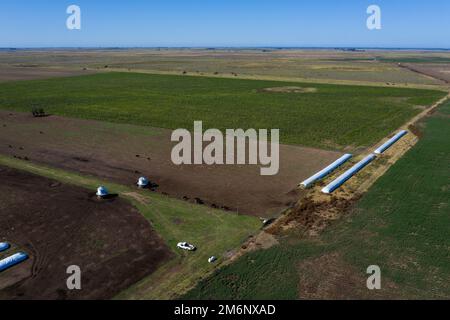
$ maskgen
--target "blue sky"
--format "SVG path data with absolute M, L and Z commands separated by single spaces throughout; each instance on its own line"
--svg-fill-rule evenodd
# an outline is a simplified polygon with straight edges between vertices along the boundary
M 102 47 L 121 46 L 299 46 L 316 47 L 329 46 L 450 48 L 450 0 L 371 0 L 312 0 L 308 1 L 296 0 L 131 0 L 124 1 L 101 0 L 0 0 L 0 47 Z M 372 4 L 380 5 L 382 12 L 382 29 L 370 31 L 366 26 L 366 8 Z M 82 29 L 69 31 L 66 27 L 67 7 L 72 4 L 80 5 L 82 13 Z

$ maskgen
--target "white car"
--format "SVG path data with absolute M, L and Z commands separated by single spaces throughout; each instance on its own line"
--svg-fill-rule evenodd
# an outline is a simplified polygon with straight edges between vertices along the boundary
M 194 245 L 190 244 L 187 242 L 179 242 L 177 245 L 178 248 L 181 249 L 189 251 L 195 251 L 196 249 L 196 247 Z

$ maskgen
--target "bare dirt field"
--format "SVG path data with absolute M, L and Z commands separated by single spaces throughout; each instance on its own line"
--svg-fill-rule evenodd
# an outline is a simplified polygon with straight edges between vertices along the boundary
M 153 272 L 163 262 L 170 258 L 172 254 L 147 221 L 137 210 L 125 201 L 119 198 L 100 201 L 90 192 L 81 188 L 64 184 L 45 178 L 13 169 L 0 167 L 0 240 L 12 243 L 13 247 L 1 255 L 24 251 L 31 257 L 25 262 L 0 273 L 0 299 L 108 299 Z M 71 265 L 78 265 L 81 269 L 82 290 L 67 290 L 66 282 L 68 275 L 65 270 Z
M 171 151 L 174 144 L 170 140 L 170 130 L 59 117 L 55 116 L 33 118 L 31 114 L 0 111 L 0 153 L 20 158 L 86 174 L 90 174 L 126 185 L 134 185 L 141 174 L 147 176 L 154 185 L 155 191 L 186 200 L 241 213 L 267 217 L 275 215 L 299 199 L 296 187 L 301 181 L 338 158 L 341 153 L 295 146 L 280 145 L 280 169 L 278 174 L 273 176 L 261 176 L 259 165 L 189 165 L 175 166 L 171 160 Z
M 436 79 L 440 80 L 446 84 L 450 83 L 450 64 L 400 64 L 405 68 L 417 73 Z
M 0 66 L 0 82 L 11 81 L 26 80 L 45 79 L 59 77 L 64 77 L 82 75 L 91 74 L 95 71 L 81 70 L 59 69 L 55 68 L 29 67 Z

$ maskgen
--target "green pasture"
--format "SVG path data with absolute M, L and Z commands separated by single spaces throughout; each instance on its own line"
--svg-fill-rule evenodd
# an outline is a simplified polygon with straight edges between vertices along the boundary
M 417 89 L 298 83 L 271 81 L 128 73 L 106 73 L 84 76 L 53 79 L 1 83 L 0 88 L 0 109 L 30 112 L 33 107 L 42 108 L 48 113 L 71 117 L 93 119 L 111 122 L 136 124 L 170 129 L 183 128 L 192 129 L 194 121 L 201 120 L 205 128 L 231 129 L 248 128 L 280 129 L 281 143 L 295 144 L 332 149 L 342 149 L 349 146 L 353 149 L 372 145 L 393 131 L 427 106 L 445 96 L 445 92 Z M 308 88 L 304 93 L 267 92 L 262 89 L 289 86 Z

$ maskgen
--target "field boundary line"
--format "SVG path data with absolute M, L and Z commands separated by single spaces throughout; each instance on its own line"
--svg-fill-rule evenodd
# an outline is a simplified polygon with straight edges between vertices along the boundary
M 214 73 L 208 73 L 198 74 L 191 72 L 192 73 L 183 74 L 177 71 L 167 71 L 153 70 L 135 69 L 129 70 L 126 68 L 111 68 L 111 67 L 105 70 L 101 70 L 93 68 L 88 68 L 87 71 L 93 71 L 97 70 L 98 73 L 116 72 L 119 73 L 132 73 L 156 75 L 175 75 L 189 77 L 217 78 L 218 79 L 233 79 L 263 81 L 292 82 L 308 84 L 323 84 L 336 85 L 359 86 L 372 87 L 395 88 L 417 89 L 436 90 L 447 91 L 447 87 L 443 84 L 421 84 L 407 83 L 409 84 L 397 83 L 394 85 L 387 85 L 383 82 L 364 81 L 348 80 L 330 79 L 291 77 L 270 76 L 258 75 L 245 75 L 243 74 L 236 76 L 224 74 L 215 75 Z

